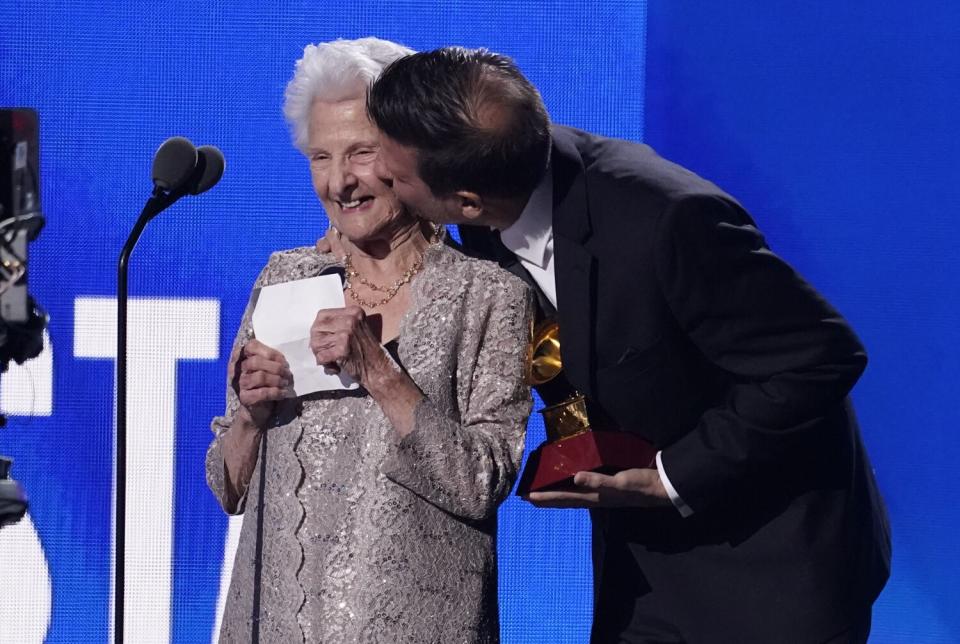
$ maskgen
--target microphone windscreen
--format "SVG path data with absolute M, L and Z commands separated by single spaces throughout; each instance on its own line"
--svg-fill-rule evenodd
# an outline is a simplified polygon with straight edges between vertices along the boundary
M 198 155 L 196 148 L 189 140 L 183 137 L 172 137 L 163 142 L 155 154 L 152 169 L 152 178 L 155 186 L 166 191 L 173 191 L 182 185 L 191 175 L 197 165 Z
M 225 168 L 225 160 L 221 151 L 214 146 L 206 145 L 197 148 L 198 158 L 198 169 L 202 166 L 202 172 L 196 179 L 196 183 L 189 189 L 190 194 L 197 195 L 202 193 L 208 190 L 218 183 L 222 176 Z

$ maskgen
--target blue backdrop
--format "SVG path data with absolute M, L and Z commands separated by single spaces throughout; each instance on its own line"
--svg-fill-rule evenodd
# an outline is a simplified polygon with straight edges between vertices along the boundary
M 484 46 L 510 54 L 541 89 L 555 121 L 649 143 L 734 193 L 754 213 L 774 248 L 801 269 L 857 327 L 872 357 L 869 369 L 854 392 L 863 431 L 894 521 L 895 575 L 877 605 L 873 642 L 952 642 L 960 639 L 960 615 L 947 584 L 960 574 L 960 556 L 952 545 L 960 517 L 951 501 L 959 486 L 952 466 L 960 456 L 953 396 L 958 378 L 958 268 L 946 214 L 958 199 L 959 9 L 930 3 L 923 10 L 887 0 L 861 10 L 821 3 L 781 6 L 628 1 L 452 2 L 254 3 L 7 1 L 0 5 L 0 106 L 35 106 L 41 116 L 41 179 L 48 226 L 32 248 L 30 290 L 51 314 L 49 347 L 42 357 L 0 378 L 0 404 L 12 420 L 0 436 L 0 452 L 16 458 L 14 472 L 32 498 L 30 520 L 0 532 L 0 573 L 17 592 L 0 594 L 0 642 L 104 641 L 109 637 L 113 408 L 113 308 L 116 256 L 148 192 L 151 155 L 162 140 L 177 133 L 221 147 L 229 163 L 222 183 L 204 197 L 186 200 L 150 225 L 132 261 L 134 340 L 131 370 L 140 384 L 131 393 L 131 440 L 137 450 L 133 484 L 128 619 L 139 641 L 208 641 L 214 631 L 229 535 L 228 522 L 205 487 L 203 466 L 210 417 L 221 411 L 225 361 L 251 282 L 272 250 L 311 243 L 327 225 L 303 160 L 291 145 L 280 112 L 283 88 L 305 43 L 378 34 L 420 50 L 446 44 Z M 591 588 L 586 517 L 580 512 L 535 510 L 511 499 L 501 509 L 501 611 L 504 642 L 586 642 Z M 527 446 L 542 441 L 542 427 L 532 421 Z

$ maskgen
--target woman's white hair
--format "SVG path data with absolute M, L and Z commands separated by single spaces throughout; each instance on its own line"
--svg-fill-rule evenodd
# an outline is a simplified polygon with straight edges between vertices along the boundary
M 364 96 L 367 89 L 391 62 L 415 51 L 393 42 L 372 37 L 353 40 L 338 40 L 305 47 L 303 57 L 297 61 L 294 73 L 285 90 L 284 115 L 290 126 L 294 145 L 305 153 L 308 144 L 310 111 L 315 100 L 334 102 Z

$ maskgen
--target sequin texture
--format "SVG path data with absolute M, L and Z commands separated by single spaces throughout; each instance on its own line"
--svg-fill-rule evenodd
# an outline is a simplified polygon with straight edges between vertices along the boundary
M 258 623 L 261 642 L 497 643 L 498 639 L 495 539 L 497 509 L 512 487 L 522 455 L 525 423 L 532 401 L 521 379 L 533 300 L 525 283 L 490 262 L 468 258 L 445 246 L 433 246 L 425 254 L 423 271 L 411 282 L 411 306 L 401 324 L 399 354 L 404 367 L 426 396 L 415 409 L 415 430 L 400 441 L 377 404 L 363 391 L 314 394 L 279 406 L 277 426 L 268 430 L 265 466 L 264 530 Z M 245 498 L 225 511 L 245 514 L 220 636 L 222 642 L 250 641 L 255 624 L 256 530 L 260 480 L 258 463 Z M 315 276 L 336 260 L 309 247 L 275 253 L 256 282 L 260 286 Z M 206 458 L 208 485 L 224 505 L 224 466 L 219 442 L 237 410 L 238 401 L 228 385 L 226 413 L 212 421 L 214 436 Z M 249 306 L 235 342 L 244 342 L 251 337 Z

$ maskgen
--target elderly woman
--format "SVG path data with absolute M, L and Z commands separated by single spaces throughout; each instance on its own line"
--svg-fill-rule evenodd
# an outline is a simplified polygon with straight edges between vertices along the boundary
M 313 277 L 339 264 L 345 274 L 346 308 L 319 311 L 309 333 L 318 364 L 345 371 L 361 385 L 360 389 L 290 397 L 291 374 L 282 354 L 253 338 L 249 307 L 236 338 L 230 365 L 226 413 L 212 422 L 215 437 L 207 454 L 207 481 L 226 512 L 245 514 L 220 636 L 222 641 L 315 642 L 497 642 L 498 628 L 495 540 L 497 508 L 511 490 L 522 453 L 530 400 L 522 375 L 532 304 L 524 283 L 490 263 L 469 258 L 442 243 L 442 234 L 402 209 L 392 192 L 372 171 L 378 150 L 377 132 L 365 112 L 365 90 L 386 64 L 410 51 L 392 43 L 371 38 L 308 46 L 287 88 L 285 110 L 296 144 L 309 159 L 313 185 L 343 246 L 343 255 L 319 254 L 312 246 L 273 253 L 255 287 Z

